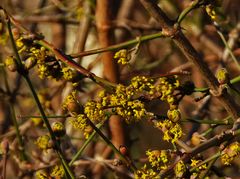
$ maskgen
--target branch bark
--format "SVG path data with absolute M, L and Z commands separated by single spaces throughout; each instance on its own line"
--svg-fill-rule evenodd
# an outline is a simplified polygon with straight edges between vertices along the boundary
M 112 45 L 114 42 L 114 35 L 112 30 L 111 29 L 111 23 L 112 11 L 114 3 L 114 0 L 97 0 L 96 15 L 96 22 L 98 34 L 99 42 L 101 47 L 106 47 Z M 118 67 L 116 63 L 117 62 L 113 60 L 113 52 L 108 51 L 110 52 L 104 52 L 101 56 L 103 64 L 103 72 L 104 76 L 107 80 L 111 82 L 118 83 L 119 81 L 119 74 Z M 111 134 L 112 141 L 114 145 L 118 148 L 125 143 L 123 125 L 122 127 L 122 122 L 120 116 L 114 115 L 110 117 L 109 122 L 109 126 Z
M 198 69 L 203 77 L 210 88 L 212 92 L 212 94 L 218 94 L 217 97 L 228 113 L 236 120 L 239 118 L 238 107 L 231 96 L 228 94 L 226 90 L 224 90 L 220 92 L 219 89 L 219 84 L 216 78 L 201 57 L 182 32 L 180 27 L 168 18 L 166 14 L 162 11 L 160 7 L 157 6 L 153 1 L 145 0 L 140 0 L 143 5 L 145 8 L 150 14 L 153 17 L 157 20 L 162 28 L 162 31 L 167 34 L 171 36 L 173 40 L 176 44 L 181 50 L 188 60 L 193 63 Z

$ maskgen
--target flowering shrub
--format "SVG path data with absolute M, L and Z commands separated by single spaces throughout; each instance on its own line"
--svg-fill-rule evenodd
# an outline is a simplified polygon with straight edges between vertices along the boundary
M 53 3 L 59 14 L 55 18 L 48 10 L 46 2 L 40 3 L 38 16 L 22 18 L 22 14 L 7 7 L 1 7 L 0 42 L 3 48 L 0 52 L 0 63 L 1 77 L 0 94 L 3 100 L 0 104 L 2 117 L 1 144 L 2 179 L 13 177 L 57 178 L 134 178 L 138 179 L 159 178 L 205 178 L 234 177 L 233 173 L 239 175 L 239 161 L 234 159 L 239 157 L 240 149 L 238 140 L 240 132 L 239 97 L 238 83 L 240 66 L 238 62 L 239 50 L 239 25 L 231 19 L 232 15 L 227 13 L 228 6 L 223 2 L 202 0 L 178 2 L 179 1 L 159 2 L 160 6 L 155 2 L 146 0 L 134 1 L 130 11 L 140 18 L 140 14 L 147 18 L 145 10 L 138 7 L 140 3 L 157 22 L 146 24 L 143 19 L 138 22 L 133 19 L 122 23 L 122 18 L 112 20 L 119 15 L 110 13 L 116 8 L 120 15 L 126 1 L 113 5 L 111 0 L 71 2 L 57 1 Z M 50 43 L 49 34 L 38 34 L 35 26 L 44 21 L 57 23 L 62 33 Z M 80 49 L 78 53 L 69 54 L 70 44 L 65 51 L 64 41 L 70 38 L 71 31 L 68 24 L 78 24 L 80 19 L 80 32 L 75 43 Z M 95 39 L 94 43 L 89 40 L 91 49 L 97 40 L 100 48 L 84 51 L 84 47 L 89 48 L 86 40 L 88 36 Z M 113 44 L 115 30 L 121 26 L 119 39 L 127 42 Z M 84 57 L 99 54 L 93 62 Z M 8 170 L 15 161 L 14 173 Z M 26 20 L 34 21 L 25 25 Z M 43 20 L 45 10 L 47 19 Z M 91 29 L 97 30 L 92 35 Z M 127 34 L 123 29 L 132 32 Z M 237 2 L 231 1 L 229 6 Z M 36 12 L 28 12 L 34 16 Z M 39 31 L 47 29 L 39 27 Z M 98 65 L 101 58 L 102 66 Z M 190 62 L 184 62 L 185 57 Z M 69 34 L 64 34 L 68 29 Z M 59 38 L 62 43 L 58 43 Z M 98 73 L 102 70 L 103 74 Z

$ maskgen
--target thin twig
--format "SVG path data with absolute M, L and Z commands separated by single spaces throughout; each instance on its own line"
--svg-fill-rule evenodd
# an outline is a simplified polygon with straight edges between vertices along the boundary
M 56 138 L 53 132 L 47 117 L 46 116 L 42 106 L 40 102 L 36 92 L 28 75 L 24 68 L 19 54 L 14 40 L 11 28 L 11 22 L 9 18 L 8 17 L 7 22 L 9 34 L 13 48 L 17 60 L 16 61 L 18 65 L 18 71 L 24 78 L 30 89 L 34 99 L 41 114 L 44 122 L 55 145 L 55 150 L 59 157 L 64 167 L 65 171 L 72 179 L 75 178 L 65 159 L 64 158 L 63 154 L 61 151 L 59 142 Z

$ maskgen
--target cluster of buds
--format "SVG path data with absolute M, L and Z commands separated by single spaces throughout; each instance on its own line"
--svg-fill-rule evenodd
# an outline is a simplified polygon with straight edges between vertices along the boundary
M 176 76 L 168 77 L 160 77 L 158 80 L 149 78 L 144 76 L 136 76 L 131 79 L 130 84 L 126 86 L 121 84 L 117 85 L 113 91 L 109 92 L 103 91 L 99 93 L 97 100 L 91 100 L 87 102 L 84 106 L 80 105 L 80 104 L 76 98 L 76 91 L 67 96 L 63 104 L 63 108 L 68 110 L 75 119 L 70 120 L 74 127 L 79 129 L 84 132 L 85 136 L 89 136 L 89 132 L 93 131 L 90 126 L 89 128 L 88 119 L 95 124 L 102 122 L 106 119 L 109 113 L 118 115 L 122 117 L 128 123 L 137 122 L 141 120 L 146 119 L 153 118 L 154 114 L 147 111 L 144 101 L 142 98 L 143 97 L 150 99 L 150 100 L 156 98 L 169 103 L 170 107 L 171 107 L 168 112 L 168 116 L 169 120 L 164 121 L 164 124 L 159 124 L 159 128 L 165 126 L 163 130 L 168 129 L 164 132 L 168 135 L 163 138 L 169 141 L 174 142 L 183 135 L 179 124 L 177 124 L 181 117 L 181 113 L 175 104 L 175 100 L 174 91 L 180 86 L 179 81 Z
M 47 170 L 48 169 L 42 169 L 37 171 L 35 174 L 36 179 L 49 179 L 53 178 L 60 179 L 64 178 L 65 174 L 65 173 L 64 169 L 62 165 L 56 165 L 54 166 Z
M 235 142 L 231 144 L 230 144 L 227 148 L 223 150 L 221 157 L 221 160 L 224 165 L 231 165 L 231 164 L 236 157 L 239 156 L 240 152 L 240 144 L 239 142 Z
M 66 80 L 73 83 L 77 87 L 83 77 L 76 71 L 66 66 L 58 61 L 53 53 L 49 50 L 43 46 L 38 43 L 38 39 L 36 39 L 36 37 L 24 35 L 24 34 L 19 33 L 18 29 L 13 29 L 13 32 L 14 38 L 18 53 L 20 57 L 23 68 L 27 71 L 31 69 L 35 66 L 37 66 L 38 72 L 38 74 L 41 79 L 48 78 L 59 80 Z M 10 56 L 6 58 L 5 63 L 9 70 L 14 72 L 15 71 L 19 69 L 16 58 L 14 56 Z
M 127 49 L 123 49 L 119 50 L 119 51 L 115 53 L 114 58 L 115 59 L 119 61 L 117 61 L 118 63 L 123 65 L 128 64 L 131 59 L 131 56 Z
M 155 168 L 160 171 L 163 170 L 167 169 L 167 167 L 170 161 L 170 151 L 164 150 L 150 150 L 146 151 L 146 153 L 147 157 L 148 155 L 148 160 L 151 166 Z

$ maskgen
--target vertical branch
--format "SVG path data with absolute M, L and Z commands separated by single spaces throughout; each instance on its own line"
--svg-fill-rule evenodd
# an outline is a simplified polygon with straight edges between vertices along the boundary
M 112 15 L 111 11 L 113 7 L 112 6 L 114 1 L 104 0 L 99 0 L 97 1 L 96 14 L 96 19 L 98 34 L 98 36 L 101 47 L 106 47 L 111 45 L 114 43 L 113 38 L 114 40 L 113 32 L 110 27 L 110 23 Z M 105 78 L 111 82 L 118 83 L 119 81 L 119 73 L 116 61 L 113 60 L 113 53 L 111 52 L 106 52 L 102 54 L 102 60 L 104 67 L 103 71 L 104 75 Z M 118 147 L 124 143 L 123 129 L 122 126 L 119 116 L 112 116 L 110 119 L 110 123 L 109 123 L 112 136 L 112 140 L 114 144 Z
M 60 23 L 56 22 L 58 23 L 53 23 L 52 26 L 52 37 L 55 48 L 56 47 L 64 51 L 65 51 L 66 44 L 65 40 L 66 42 L 66 24 L 63 22 Z M 56 10 L 56 13 L 65 13 L 60 10 Z
M 74 46 L 75 49 L 73 50 L 76 50 L 76 53 L 80 53 L 84 51 L 86 42 L 89 32 L 91 25 L 91 8 L 90 3 L 89 1 L 85 1 L 83 7 L 84 5 L 85 13 L 83 19 L 81 19 L 79 23 L 78 32 Z M 78 60 L 81 61 L 81 57 L 79 57 Z
M 100 46 L 104 48 L 105 47 L 112 45 L 114 42 L 114 35 L 112 30 L 110 26 L 112 14 L 113 4 L 114 6 L 114 1 L 112 0 L 97 0 L 96 15 L 96 22 Z M 119 81 L 119 72 L 118 67 L 116 63 L 117 62 L 113 60 L 113 55 L 115 55 L 111 52 L 104 52 L 101 57 L 102 58 L 103 66 L 103 72 L 104 76 L 107 80 L 111 82 L 118 83 Z M 119 147 L 125 143 L 124 134 L 123 128 L 120 116 L 118 116 L 114 115 L 110 117 L 109 122 L 109 126 L 111 134 L 113 144 L 118 148 Z

